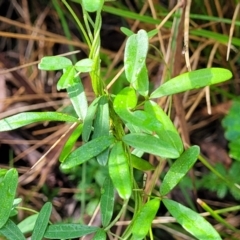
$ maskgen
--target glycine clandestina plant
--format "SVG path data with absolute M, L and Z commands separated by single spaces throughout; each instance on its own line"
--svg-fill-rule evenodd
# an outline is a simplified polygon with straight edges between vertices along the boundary
M 64 239 L 77 238 L 90 234 L 95 233 L 94 239 L 106 239 L 108 234 L 112 234 L 110 230 L 126 210 L 130 199 L 133 209 L 133 216 L 131 222 L 121 235 L 121 239 L 143 239 L 148 233 L 152 236 L 151 224 L 159 209 L 160 203 L 164 204 L 170 213 L 182 227 L 198 239 L 221 239 L 219 235 L 211 225 L 197 213 L 179 203 L 169 199 L 166 196 L 186 174 L 196 161 L 200 152 L 199 146 L 192 146 L 185 150 L 180 136 L 169 117 L 153 99 L 219 83 L 230 79 L 232 75 L 227 69 L 217 68 L 207 68 L 185 73 L 167 81 L 150 93 L 148 73 L 146 63 L 149 45 L 149 40 L 154 34 L 141 29 L 136 33 L 124 30 L 128 34 L 124 55 L 124 67 L 126 79 L 130 85 L 124 88 L 115 96 L 107 89 L 101 75 L 100 42 L 101 16 L 104 0 L 89 0 L 75 1 L 82 5 L 84 25 L 80 22 L 67 1 L 62 1 L 76 20 L 89 48 L 89 56 L 73 64 L 68 58 L 60 56 L 47 56 L 41 59 L 38 69 L 50 71 L 60 70 L 64 71 L 56 86 L 58 90 L 66 89 L 77 117 L 62 112 L 26 112 L 0 120 L 0 131 L 9 131 L 32 123 L 46 121 L 60 121 L 69 122 L 75 125 L 75 129 L 63 148 L 60 157 L 61 169 L 81 168 L 81 164 L 93 159 L 100 165 L 106 168 L 108 173 L 102 185 L 102 192 L 100 203 L 102 226 L 98 227 L 74 223 L 62 224 L 49 224 L 49 219 L 51 212 L 51 203 L 46 203 L 38 214 L 32 216 L 32 239 Z M 25 239 L 23 230 L 9 218 L 14 208 L 14 196 L 16 191 L 17 175 L 16 170 L 12 169 L 7 171 L 1 169 L 0 190 L 1 194 L 0 203 L 4 207 L 0 209 L 0 233 L 9 239 Z M 174 162 L 163 179 L 158 196 L 152 195 L 147 198 L 143 197 L 133 173 L 135 171 L 154 171 L 155 167 L 141 158 L 145 152 L 161 158 L 163 161 L 173 158 Z M 95 98 L 89 105 L 80 77 L 80 73 L 89 73 Z M 115 190 L 123 201 L 121 210 L 113 217 L 115 196 Z M 81 136 L 83 144 L 76 149 L 72 150 L 76 140 Z

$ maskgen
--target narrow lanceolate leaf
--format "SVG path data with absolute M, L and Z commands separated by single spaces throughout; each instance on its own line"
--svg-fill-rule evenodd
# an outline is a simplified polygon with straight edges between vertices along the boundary
M 181 226 L 195 237 L 200 240 L 212 239 L 217 240 L 221 240 L 221 238 L 217 232 L 202 216 L 188 208 L 184 206 L 179 203 L 169 199 L 162 199 L 163 203 L 170 213 L 177 221 Z
M 90 160 L 91 158 L 95 157 L 107 148 L 112 144 L 113 144 L 115 140 L 113 136 L 104 136 L 102 137 L 101 137 L 94 139 L 78 148 L 74 151 L 68 155 L 68 156 L 65 160 L 61 165 L 62 168 L 65 169 L 69 169 L 76 166 L 81 164 L 86 161 Z
M 94 233 L 100 228 L 96 227 L 79 224 L 55 224 L 53 225 L 49 225 L 45 233 L 44 237 L 50 239 L 65 239 L 78 238 L 89 234 Z
M 140 209 L 135 218 L 133 222 L 132 233 L 132 238 L 130 239 L 136 240 L 140 240 L 144 238 L 147 234 L 151 226 L 153 220 L 156 215 L 160 205 L 160 200 L 158 199 L 153 199 L 148 202 Z
M 73 106 L 75 111 L 80 119 L 84 120 L 87 114 L 88 104 L 86 95 L 80 78 L 77 78 L 77 82 L 73 85 L 67 88 L 67 92 Z
M 75 68 L 79 73 L 88 72 L 92 71 L 93 65 L 93 60 L 88 58 L 84 59 L 83 59 L 77 62 L 74 66 Z
M 78 119 L 74 117 L 67 114 L 56 112 L 26 112 L 18 114 L 0 120 L 0 131 L 7 131 L 19 128 L 33 123 L 47 121 L 57 121 L 72 122 L 76 122 L 79 120 Z
M 229 70 L 221 68 L 205 68 L 207 69 L 202 69 L 182 74 L 164 83 L 151 94 L 150 98 L 156 98 L 174 94 L 194 89 L 196 89 L 207 86 L 223 82 L 230 79 L 232 77 L 232 73 Z
M 5 224 L 5 225 L 0 228 L 0 235 L 2 235 L 6 237 L 6 239 L 13 240 L 26 240 L 24 236 L 15 223 L 9 219 L 8 220 Z
M 135 108 L 137 104 L 137 97 L 136 92 L 133 88 L 129 87 L 126 87 L 119 92 L 114 100 L 113 106 L 115 110 L 117 113 L 123 111 L 129 110 Z
M 39 214 L 35 214 L 33 215 L 32 215 L 28 217 L 27 217 L 17 225 L 20 230 L 23 234 L 29 233 L 33 231 L 35 223 Z
M 0 195 L 1 193 L 0 202 L 0 228 L 6 223 L 10 215 L 14 200 L 16 192 L 16 190 L 18 182 L 18 174 L 16 169 L 11 169 L 9 170 L 8 170 L 0 184 Z
M 107 239 L 107 235 L 105 231 L 103 229 L 99 229 L 94 236 L 93 240 L 106 240 Z
M 110 222 L 113 214 L 114 200 L 114 187 L 112 181 L 109 177 L 107 177 L 104 182 L 102 189 L 102 193 L 100 201 L 101 216 L 102 222 L 103 227 L 106 227 Z
M 83 126 L 82 137 L 84 142 L 88 142 L 92 129 L 93 121 L 94 118 L 96 113 L 99 101 L 101 98 L 102 97 L 98 97 L 92 102 L 88 108 L 86 118 L 84 120 Z
M 109 109 L 108 100 L 107 96 L 102 96 L 99 101 L 95 119 L 94 122 L 94 130 L 93 134 L 92 139 L 94 139 L 101 136 L 108 136 L 109 134 L 110 129 L 109 118 Z M 101 153 L 96 157 L 99 164 L 104 166 L 107 162 L 109 153 L 109 149 L 107 148 L 106 150 Z
M 200 153 L 200 148 L 197 146 L 192 146 L 183 153 L 173 164 L 168 171 L 164 178 L 160 188 L 160 194 L 163 196 L 169 193 L 179 182 L 192 167 L 193 165 L 196 161 Z
M 127 144 L 135 148 L 148 153 L 159 156 L 163 158 L 172 158 L 174 159 L 179 157 L 180 155 L 178 151 L 170 144 L 154 136 L 142 133 L 133 133 L 126 135 L 123 137 L 123 141 Z
M 64 69 L 72 65 L 72 64 L 71 60 L 65 57 L 59 56 L 47 56 L 42 58 L 40 64 L 39 62 L 38 68 L 41 70 L 59 70 Z
M 120 27 L 121 32 L 123 33 L 128 37 L 129 37 L 135 33 L 132 31 L 132 30 L 125 27 Z
M 52 208 L 52 204 L 50 202 L 46 202 L 48 203 L 45 203 L 40 212 L 37 219 L 34 227 L 32 237 L 31 235 L 31 240 L 42 240 L 45 232 L 48 225 L 49 220 L 51 213 Z
M 122 142 L 117 142 L 113 147 L 110 153 L 108 165 L 109 167 L 109 174 L 116 189 L 120 197 L 124 199 L 129 199 L 131 195 L 132 191 L 132 184 L 129 166 L 127 156 L 125 150 L 124 150 Z
M 96 115 L 96 117 L 94 121 L 94 127 L 93 138 L 96 138 L 102 136 L 108 136 L 110 127 L 109 124 L 109 111 L 108 100 L 107 96 L 102 96 L 99 101 L 98 104 Z
M 157 103 L 152 101 L 146 101 L 144 105 L 144 110 L 147 112 L 152 116 L 153 116 L 159 120 L 159 121 L 163 126 L 164 127 L 158 130 L 160 130 L 159 132 L 156 128 L 156 133 L 158 134 L 160 138 L 164 138 L 166 135 L 166 138 L 162 140 L 168 140 L 177 150 L 178 148 L 179 153 L 182 153 L 183 151 L 183 144 L 180 136 L 178 132 L 173 123 L 169 117 Z
M 149 88 L 149 84 L 148 71 L 146 65 L 145 65 L 137 75 L 137 81 L 132 83 L 132 85 L 136 90 L 139 94 L 145 97 L 148 96 Z
M 139 30 L 137 34 L 131 35 L 128 39 L 126 43 L 125 51 L 124 56 L 124 65 L 126 77 L 127 79 L 131 84 L 141 95 L 146 96 L 147 96 L 148 92 L 149 83 L 146 65 L 145 66 L 145 62 L 148 50 L 148 36 L 146 31 L 144 30 Z
M 137 102 L 137 98 L 136 93 L 134 89 L 129 87 L 127 87 L 120 91 L 120 93 L 115 97 L 113 105 L 114 109 L 121 119 L 128 123 L 137 127 L 140 127 L 142 131 L 149 132 L 154 132 L 161 129 L 162 128 L 162 124 L 160 123 L 158 119 L 151 115 L 147 112 L 138 110 L 136 111 L 131 111 L 132 109 L 136 107 Z
M 133 154 L 131 154 L 131 162 L 133 167 L 139 170 L 144 171 L 148 171 L 153 170 L 156 168 L 147 161 Z
M 83 124 L 79 124 L 76 129 L 75 128 L 71 135 L 66 142 L 63 148 L 62 149 L 61 153 L 59 157 L 59 161 L 62 162 L 65 160 L 70 153 L 73 147 L 80 135 L 81 135 L 82 131 Z
M 63 70 L 63 75 L 61 77 L 58 81 L 57 86 L 57 90 L 65 89 L 74 85 L 77 83 L 75 79 L 75 76 L 76 72 L 74 67 L 72 66 L 71 66 L 67 67 L 67 68 Z

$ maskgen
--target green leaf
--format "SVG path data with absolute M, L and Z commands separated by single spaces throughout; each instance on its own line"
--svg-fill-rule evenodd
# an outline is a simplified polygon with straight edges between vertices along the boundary
M 76 72 L 73 66 L 70 66 L 68 67 L 63 70 L 63 74 L 59 80 L 58 79 L 57 88 L 58 91 L 63 89 L 67 89 L 67 88 L 75 85 L 76 83 L 75 77 L 76 73 Z
M 13 202 L 12 208 L 10 213 L 10 217 L 16 216 L 18 214 L 18 210 L 15 208 L 21 203 L 22 199 L 20 198 L 15 198 Z
M 0 181 L 1 179 L 0 183 L 2 181 L 4 177 L 8 170 L 6 169 L 1 169 L 0 167 Z
M 162 124 L 159 121 L 149 114 L 143 111 L 139 110 L 133 112 L 127 111 L 117 112 L 118 114 L 121 118 L 122 119 L 127 122 L 128 127 L 129 125 L 129 123 L 137 127 L 142 131 L 146 132 L 147 133 L 151 133 L 155 131 L 159 130 L 162 128 Z
M 163 199 L 162 201 L 170 213 L 177 221 L 181 226 L 195 237 L 200 240 L 212 239 L 217 240 L 221 240 L 221 238 L 217 232 L 202 216 L 188 208 L 184 206 L 179 203 L 169 199 Z
M 131 160 L 132 166 L 136 169 L 143 171 L 148 171 L 153 170 L 156 168 L 147 161 L 133 154 L 131 154 Z
M 85 10 L 89 12 L 94 12 L 100 10 L 101 10 L 102 6 L 103 6 L 104 0 L 82 0 L 82 5 Z
M 136 93 L 134 89 L 130 87 L 126 87 L 120 91 L 117 95 L 114 100 L 113 106 L 116 111 L 117 112 L 126 111 L 126 110 L 135 108 L 137 104 L 137 97 Z
M 18 210 L 16 208 L 22 200 L 21 198 L 15 198 L 13 202 L 12 207 L 10 214 L 9 218 L 10 216 L 10 218 L 17 215 L 18 214 Z
M 159 33 L 159 30 L 158 29 L 154 29 L 148 32 L 148 38 L 150 39 Z
M 97 138 L 101 136 L 109 136 L 110 127 L 109 120 L 109 109 L 108 100 L 107 96 L 102 96 L 99 101 L 98 104 L 96 115 L 96 117 L 94 121 L 94 130 L 92 138 L 93 139 Z M 105 150 L 96 157 L 99 164 L 104 166 L 107 162 L 109 153 L 109 149 L 108 148 Z
M 75 128 L 71 135 L 66 142 L 63 148 L 62 149 L 61 153 L 59 157 L 59 161 L 62 162 L 65 160 L 70 153 L 73 147 L 80 135 L 81 135 L 82 131 L 83 124 L 79 124 L 76 129 Z
M 222 125 L 225 129 L 225 136 L 226 138 L 229 142 L 229 155 L 236 160 L 240 161 L 240 150 L 239 152 L 240 146 L 240 125 L 239 121 L 240 113 L 240 101 L 233 101 L 232 105 L 227 115 L 226 115 L 222 121 Z
M 12 240 L 26 240 L 24 236 L 15 223 L 9 219 L 8 220 L 5 224 L 5 225 L 0 228 L 0 233 L 6 237 L 7 239 Z M 1 214 L 0 216 L 2 216 Z
M 23 234 L 29 233 L 33 231 L 35 223 L 39 214 L 36 214 L 32 215 L 26 218 L 17 225 L 20 230 Z
M 13 202 L 13 204 L 12 208 L 14 208 L 18 206 L 22 201 L 22 198 L 15 198 Z
M 59 56 L 47 56 L 42 58 L 40 64 L 39 62 L 38 68 L 41 70 L 45 70 L 49 71 L 54 70 L 59 70 L 64 69 L 70 66 L 72 66 L 72 64 L 71 60 L 65 57 Z
M 125 51 L 124 56 L 124 65 L 126 77 L 127 79 L 131 84 L 141 95 L 146 96 L 148 95 L 149 82 L 147 73 L 147 69 L 145 63 L 146 58 L 148 50 L 148 36 L 146 31 L 144 30 L 139 30 L 137 34 L 131 35 L 128 39 L 126 43 Z
M 132 231 L 132 240 L 140 240 L 144 238 L 147 234 L 151 226 L 153 220 L 156 215 L 160 205 L 160 200 L 158 199 L 154 199 L 149 201 L 139 210 L 133 222 Z
M 108 165 L 109 169 L 109 174 L 112 180 L 113 184 L 117 191 L 120 197 L 124 199 L 129 199 L 131 195 L 132 191 L 132 185 L 131 176 L 129 168 L 128 159 L 125 151 L 123 147 L 123 143 L 121 142 L 117 142 L 113 147 L 110 153 Z
M 160 130 L 156 129 L 156 133 L 159 137 L 160 138 L 167 142 L 168 142 L 173 145 L 177 150 L 178 148 L 178 152 L 181 153 L 183 152 L 183 144 L 180 136 L 178 132 L 173 123 L 169 117 L 158 104 L 152 101 L 146 101 L 144 106 L 144 110 L 150 114 L 152 116 L 156 117 L 163 126 L 163 128 L 159 129 Z
M 221 68 L 205 68 L 207 69 L 202 69 L 182 74 L 172 79 L 171 79 L 163 84 L 153 92 L 150 96 L 150 98 L 157 98 L 174 94 L 194 89 L 196 89 L 214 84 L 220 83 L 225 81 L 231 78 L 232 74 L 229 70 Z
M 92 129 L 93 121 L 94 118 L 96 113 L 99 101 L 101 98 L 102 97 L 98 97 L 91 103 L 87 111 L 87 114 L 85 120 L 84 118 L 83 128 L 82 137 L 84 142 L 88 142 Z
M 235 142 L 231 142 L 228 144 L 229 150 L 230 148 L 229 155 L 230 157 L 236 160 L 240 161 L 240 150 L 239 152 L 240 146 L 240 138 L 234 141 Z
M 132 30 L 125 27 L 120 27 L 121 32 L 122 32 L 128 37 L 129 37 L 135 33 L 133 32 L 132 31 Z
M 84 72 L 88 72 L 92 71 L 93 65 L 93 60 L 88 58 L 84 59 L 83 59 L 79 61 L 74 65 L 76 70 L 80 73 Z
M 99 229 L 94 236 L 93 240 L 106 240 L 107 239 L 107 235 L 105 231 L 103 229 Z
M 113 136 L 104 136 L 94 139 L 78 148 L 74 151 L 68 155 L 68 156 L 62 164 L 61 162 L 61 167 L 64 169 L 69 169 L 78 165 L 82 164 L 82 163 L 91 159 L 94 157 L 95 157 L 107 148 L 112 144 L 113 144 L 115 139 L 114 138 Z
M 200 148 L 197 146 L 192 146 L 184 152 L 183 153 L 173 164 L 168 171 L 163 180 L 160 188 L 160 192 L 161 196 L 163 196 L 169 193 L 179 182 L 185 175 L 193 165 L 196 161 L 200 152 Z
M 53 225 L 49 225 L 46 231 L 44 236 L 45 238 L 54 239 L 66 239 L 77 238 L 96 232 L 100 228 L 96 227 L 79 224 L 55 224 Z
M 132 85 L 136 90 L 139 94 L 145 97 L 147 97 L 149 89 L 149 84 L 148 71 L 146 66 L 144 65 L 140 72 L 139 73 L 136 77 L 137 77 L 137 81 L 132 83 Z
M 11 169 L 9 170 L 8 170 L 0 184 L 0 191 L 1 195 L 0 200 L 0 228 L 6 223 L 11 213 L 11 211 L 13 204 L 16 192 L 18 181 L 18 174 L 16 169 Z
M 102 189 L 102 193 L 100 201 L 101 217 L 103 227 L 106 227 L 110 222 L 113 214 L 114 202 L 114 187 L 112 181 L 109 177 L 106 177 L 105 181 L 104 181 Z
M 109 124 L 109 111 L 108 100 L 107 96 L 103 96 L 99 99 L 98 103 L 96 115 L 96 117 L 94 121 L 94 127 L 93 138 L 96 138 L 102 136 L 108 136 L 109 134 L 110 127 Z
M 73 106 L 75 111 L 80 119 L 84 120 L 87 114 L 88 105 L 87 98 L 85 93 L 84 88 L 80 79 L 74 85 L 67 88 L 67 92 Z
M 38 215 L 38 217 L 35 223 L 34 230 L 33 228 L 33 233 L 31 237 L 31 240 L 42 240 L 45 232 L 47 228 L 50 216 L 51 215 L 52 205 L 50 202 L 46 202 L 48 203 L 45 203 Z
M 135 126 L 148 133 L 154 132 L 160 130 L 162 127 L 162 125 L 157 118 L 144 111 L 139 110 L 132 112 L 129 110 L 134 109 L 137 103 L 137 98 L 136 93 L 134 89 L 129 87 L 126 87 L 115 97 L 113 105 L 114 109 L 119 116 L 120 116 L 122 120 Z
M 0 120 L 0 132 L 7 131 L 19 128 L 23 126 L 38 122 L 49 121 L 57 121 L 72 122 L 76 122 L 79 120 L 78 119 L 74 117 L 67 114 L 56 112 L 26 112 L 18 114 Z
M 126 76 L 127 80 L 131 83 L 136 81 L 136 73 L 139 73 L 145 64 L 145 60 L 147 55 L 148 49 L 148 41 L 147 32 L 144 30 L 139 30 L 137 34 L 134 34 L 130 36 L 127 40 L 125 50 L 124 57 Z
M 132 134 L 125 135 L 122 140 L 127 144 L 133 147 L 148 153 L 159 156 L 163 158 L 172 158 L 174 159 L 179 157 L 180 155 L 178 151 L 173 146 L 166 142 L 154 136 L 143 133 L 130 133 Z
M 202 179 L 200 181 L 200 186 L 211 191 L 213 191 L 220 195 L 217 196 L 220 198 L 224 198 L 227 193 L 228 187 L 226 183 L 226 180 L 222 180 L 224 179 L 218 177 L 215 173 L 211 172 L 204 174 Z M 215 171 L 222 176 L 224 176 L 227 180 L 228 178 L 228 173 L 225 166 L 222 164 L 221 163 L 217 163 L 214 167 Z M 212 184 L 209 184 L 210 183 Z

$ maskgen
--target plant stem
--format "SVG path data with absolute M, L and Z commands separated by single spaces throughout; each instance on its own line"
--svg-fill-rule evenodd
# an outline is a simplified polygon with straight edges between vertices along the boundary
M 71 7 L 66 1 L 67 0 L 62 0 L 63 3 L 67 8 L 73 17 L 80 29 L 83 34 L 86 41 L 89 47 L 91 47 L 91 43 L 86 31 L 85 30 L 83 26 L 79 20 L 79 19 L 76 15 L 72 8 Z
M 110 230 L 111 227 L 115 225 L 115 224 L 121 216 L 126 209 L 128 204 L 128 199 L 126 200 L 124 200 L 123 205 L 121 209 L 115 218 L 104 230 L 106 231 Z
M 206 203 L 199 199 L 197 199 L 198 204 L 205 210 L 210 213 L 212 217 L 216 219 L 217 221 L 221 223 L 228 228 L 234 231 L 239 231 L 227 222 L 215 211 L 206 204 Z

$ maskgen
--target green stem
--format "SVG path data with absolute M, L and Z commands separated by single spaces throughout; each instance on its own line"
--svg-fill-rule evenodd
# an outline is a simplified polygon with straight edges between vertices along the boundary
M 240 206 L 234 206 L 230 207 L 222 209 L 215 210 L 213 211 L 218 214 L 234 211 L 239 211 L 240 210 Z
M 24 207 L 17 206 L 16 209 L 17 209 L 21 210 L 19 209 L 31 212 L 35 214 L 36 214 L 40 213 L 32 209 Z
M 83 17 L 84 21 L 87 31 L 89 37 L 91 42 L 93 42 L 93 36 L 89 25 L 89 21 L 90 17 L 86 10 L 83 8 L 82 7 L 83 11 Z
M 203 209 L 210 213 L 212 217 L 216 219 L 217 221 L 221 223 L 228 228 L 234 231 L 239 231 L 227 222 L 215 211 L 211 208 L 204 202 L 202 200 L 198 199 L 197 201 Z
M 136 216 L 138 212 L 142 205 L 142 200 L 141 196 L 138 191 L 133 191 L 133 196 L 135 203 L 134 210 L 134 214 L 130 224 L 128 226 L 122 235 L 122 239 L 128 239 L 131 234 L 132 230 L 132 226 L 133 226 L 134 219 Z M 133 188 L 137 189 L 138 187 L 136 182 L 133 178 Z
M 71 7 L 66 1 L 67 0 L 62 0 L 63 3 L 71 14 L 79 27 L 84 36 L 85 39 L 89 47 L 91 47 L 91 43 L 86 31 L 85 30 L 83 26 L 79 20 L 79 19 L 76 15 L 72 8 Z
M 57 0 L 52 0 L 54 6 L 60 19 L 61 23 L 61 24 L 63 28 L 64 33 L 67 38 L 67 39 L 71 40 L 71 34 L 66 20 L 63 12 Z M 68 45 L 70 51 L 74 51 L 75 50 L 73 46 L 72 45 Z M 72 59 L 74 63 L 77 62 L 77 59 L 75 55 L 74 56 L 73 54 Z
M 128 199 L 126 200 L 124 200 L 123 205 L 121 209 L 115 218 L 104 230 L 107 231 L 111 229 L 111 227 L 115 225 L 115 224 L 119 219 L 123 213 L 126 209 L 128 204 Z
M 101 45 L 100 36 L 101 25 L 102 25 L 101 10 L 97 11 L 96 16 L 94 27 L 94 38 L 92 43 L 92 47 L 89 56 L 89 58 L 93 59 L 94 62 L 93 71 L 90 73 L 92 81 L 92 85 L 94 92 L 96 96 L 103 95 L 104 93 L 104 88 L 103 83 L 101 78 L 100 57 L 100 49 Z
M 86 187 L 86 163 L 83 163 L 82 166 L 82 179 L 81 183 L 82 185 L 82 189 L 84 189 L 81 193 L 81 210 L 80 219 L 80 223 L 84 223 L 84 215 L 86 203 L 86 189 L 85 191 Z

